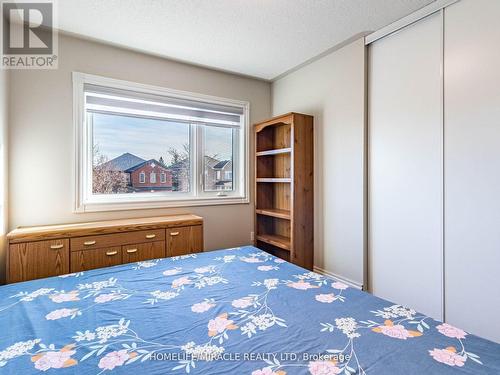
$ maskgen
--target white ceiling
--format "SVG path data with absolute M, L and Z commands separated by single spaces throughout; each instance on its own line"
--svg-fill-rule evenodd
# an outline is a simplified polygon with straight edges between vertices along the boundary
M 61 30 L 173 59 L 265 79 L 272 79 L 358 34 L 369 31 L 374 31 L 401 18 L 435 0 L 63 0 L 58 2 L 59 8 L 58 22 Z

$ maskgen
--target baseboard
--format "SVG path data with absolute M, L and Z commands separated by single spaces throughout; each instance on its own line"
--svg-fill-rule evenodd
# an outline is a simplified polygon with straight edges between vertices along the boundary
M 346 278 L 325 270 L 316 266 L 313 268 L 314 272 L 321 274 L 325 276 L 337 279 L 347 284 L 348 285 L 360 290 L 363 290 L 363 284 L 360 284 L 356 282 Z

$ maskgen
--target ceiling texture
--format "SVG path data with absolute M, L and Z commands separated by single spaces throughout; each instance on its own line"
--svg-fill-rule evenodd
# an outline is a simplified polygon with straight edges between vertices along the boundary
M 433 2 L 435 0 L 60 0 L 58 4 L 58 21 L 60 30 L 80 36 L 167 58 L 267 80 L 271 80 L 357 35 L 379 29 Z

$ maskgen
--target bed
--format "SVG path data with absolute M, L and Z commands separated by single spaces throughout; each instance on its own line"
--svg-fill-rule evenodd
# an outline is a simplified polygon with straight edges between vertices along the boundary
M 58 374 L 129 374 L 139 371 L 148 374 L 241 374 L 264 375 L 306 374 L 318 375 L 341 374 L 500 374 L 500 345 L 469 334 L 458 328 L 435 321 L 411 309 L 380 299 L 351 287 L 342 282 L 303 269 L 252 247 L 244 247 L 134 263 L 0 287 L 0 374 L 33 374 L 43 372 Z

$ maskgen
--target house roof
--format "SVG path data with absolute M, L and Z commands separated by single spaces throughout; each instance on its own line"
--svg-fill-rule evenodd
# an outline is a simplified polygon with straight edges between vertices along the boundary
M 145 160 L 137 156 L 130 153 L 125 153 L 100 165 L 108 170 L 115 171 L 124 171 L 140 163 L 146 162 Z
M 165 166 L 165 165 L 154 159 L 150 159 L 142 162 L 127 169 L 123 172 L 130 173 L 140 168 L 149 163 L 153 163 L 162 168 L 167 170 L 169 168 Z
M 212 167 L 214 168 L 212 169 L 223 169 L 227 164 L 231 162 L 230 160 L 222 160 L 224 161 L 220 161 Z
M 228 163 L 232 163 L 232 161 L 230 160 L 225 160 L 221 161 L 215 158 L 209 156 L 205 156 L 205 165 L 213 169 L 223 169 Z
M 209 156 L 205 155 L 205 166 L 212 168 L 221 161 L 219 161 L 219 160 Z

